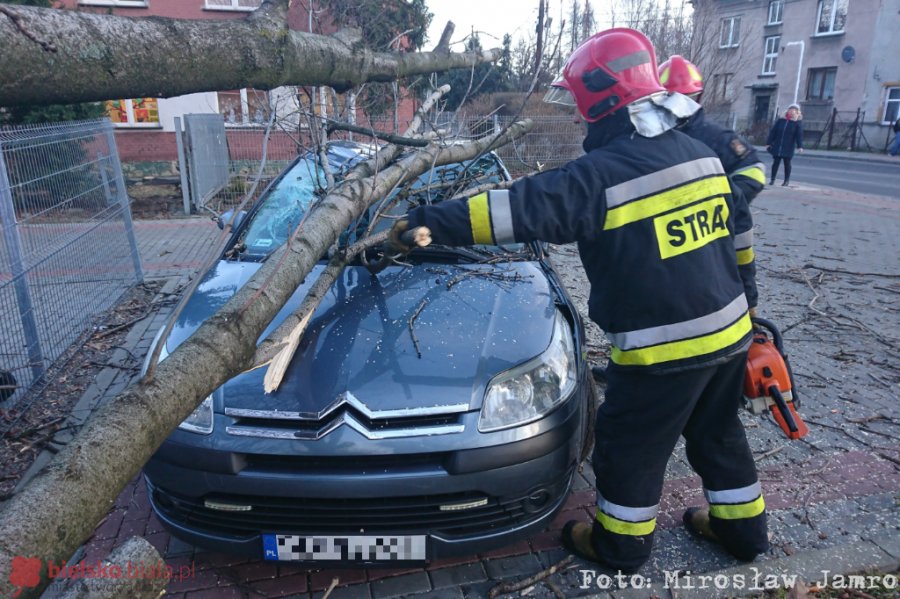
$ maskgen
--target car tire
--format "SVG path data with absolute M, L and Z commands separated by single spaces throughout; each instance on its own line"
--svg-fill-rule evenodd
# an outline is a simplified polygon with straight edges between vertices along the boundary
M 579 462 L 581 464 L 590 457 L 593 448 L 595 435 L 594 434 L 596 416 L 599 403 L 599 396 L 596 384 L 588 370 L 586 377 L 586 382 L 588 387 L 587 398 L 587 402 L 582 439 L 582 450 Z

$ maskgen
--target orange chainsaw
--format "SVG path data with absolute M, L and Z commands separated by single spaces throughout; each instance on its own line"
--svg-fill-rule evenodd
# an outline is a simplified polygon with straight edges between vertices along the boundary
M 767 409 L 771 410 L 773 417 L 789 439 L 794 440 L 799 439 L 809 432 L 807 425 L 802 421 L 796 409 L 800 404 L 787 356 L 784 352 L 782 337 L 774 323 L 765 319 L 753 317 L 752 321 L 754 325 L 754 333 L 747 360 L 743 393 L 745 406 L 754 414 L 761 414 Z

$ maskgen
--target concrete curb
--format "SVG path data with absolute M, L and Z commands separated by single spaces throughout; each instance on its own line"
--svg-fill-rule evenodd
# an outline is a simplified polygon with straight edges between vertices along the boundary
M 806 156 L 818 158 L 859 162 L 897 163 L 900 164 L 900 159 L 891 157 L 886 154 L 880 154 L 864 152 L 853 153 L 844 151 L 810 150 L 804 148 L 804 153 L 798 156 Z M 753 146 L 759 155 L 771 157 L 767 151 L 765 146 Z M 794 158 L 797 158 L 797 153 Z

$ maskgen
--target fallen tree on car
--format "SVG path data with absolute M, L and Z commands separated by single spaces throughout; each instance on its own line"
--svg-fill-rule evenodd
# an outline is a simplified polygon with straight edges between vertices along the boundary
M 368 208 L 398 186 L 435 167 L 472 159 L 527 132 L 530 122 L 517 122 L 502 132 L 471 142 L 447 144 L 431 139 L 425 147 L 406 154 L 402 146 L 390 145 L 380 148 L 370 160 L 361 163 L 312 207 L 301 226 L 233 298 L 158 366 L 154 375 L 137 383 L 96 411 L 76 436 L 35 479 L 9 501 L 0 512 L 0 593 L 26 597 L 38 595 L 48 582 L 46 563 L 66 561 L 91 534 L 123 489 L 166 438 L 211 392 L 238 374 L 261 363 L 256 343 L 263 331 L 344 230 Z M 20 64 L 33 48 L 23 48 L 31 43 L 55 54 L 32 38 L 51 35 L 51 31 L 37 26 L 44 17 L 55 23 L 65 11 L 45 11 L 0 5 L 7 18 L 0 28 L 6 66 L 0 66 L 0 105 L 18 97 L 45 103 L 143 95 L 147 88 L 135 81 L 125 86 L 101 78 L 93 95 L 85 95 L 75 83 L 63 84 L 63 90 L 46 96 L 33 92 L 43 84 L 30 77 L 18 88 L 19 96 L 12 91 L 9 64 Z M 347 61 L 327 72 L 304 73 L 293 67 L 265 82 L 269 84 L 345 84 L 349 81 L 370 80 L 413 72 L 427 72 L 492 59 L 496 54 L 456 55 L 443 52 L 375 60 L 367 51 L 336 41 L 329 51 Z M 261 84 L 236 73 L 232 79 L 212 78 L 189 88 L 194 91 Z M 24 558 L 41 560 L 40 582 L 29 579 L 24 583 L 14 562 Z M 286 8 L 287 0 L 268 3 L 249 22 L 270 20 Z M 403 136 L 417 136 L 424 113 L 446 88 L 433 94 Z M 287 343 L 284 327 L 261 346 L 279 352 Z M 133 32 L 142 29 L 137 24 L 122 25 L 122 18 L 93 15 L 89 19 L 107 19 L 111 29 L 122 27 Z M 186 88 L 174 85 L 154 89 L 153 96 L 184 94 Z M 53 72 L 52 61 L 37 63 L 37 72 Z M 362 79 L 356 77 L 354 67 L 366 72 Z M 11 9 L 21 17 L 18 21 L 8 16 Z M 214 45 L 217 52 L 223 47 L 221 38 Z M 192 78 L 190 72 L 178 74 L 183 79 Z M 198 29 L 209 36 L 212 30 Z

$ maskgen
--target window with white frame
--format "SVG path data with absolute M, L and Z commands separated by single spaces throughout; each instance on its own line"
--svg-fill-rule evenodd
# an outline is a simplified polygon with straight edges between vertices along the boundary
M 160 127 L 158 100 L 154 98 L 138 98 L 134 99 L 127 99 L 109 100 L 104 103 L 107 115 L 116 127 L 153 128 Z
M 148 0 L 79 0 L 78 5 L 91 6 L 122 7 L 135 7 L 140 8 L 148 6 Z
M 771 25 L 782 24 L 783 19 L 784 0 L 770 0 L 768 8 L 768 19 L 767 24 Z
M 722 20 L 722 26 L 720 36 L 720 48 L 731 48 L 740 46 L 740 36 L 741 16 L 727 17 Z
M 882 124 L 893 124 L 900 116 L 900 86 L 895 87 L 887 87 L 886 92 Z
M 774 75 L 776 71 L 776 65 L 780 43 L 780 36 L 771 36 L 765 38 L 764 61 L 762 71 L 762 75 Z
M 270 111 L 267 91 L 244 88 L 239 90 L 217 92 L 217 98 L 218 110 L 224 117 L 225 124 L 230 126 L 241 125 L 261 125 L 266 123 Z
M 251 11 L 252 11 L 260 7 L 262 0 L 205 0 L 204 8 L 211 10 Z
M 848 12 L 849 0 L 819 0 L 817 14 L 817 24 L 816 35 L 825 35 L 841 33 L 844 31 Z

